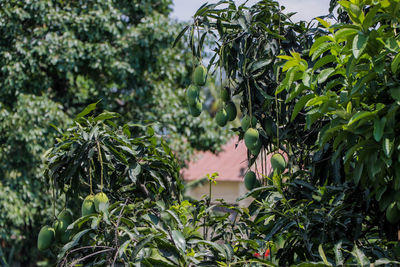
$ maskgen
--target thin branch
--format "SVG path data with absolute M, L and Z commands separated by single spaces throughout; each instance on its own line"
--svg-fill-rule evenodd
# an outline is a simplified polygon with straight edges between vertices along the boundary
M 80 262 L 85 260 L 98 254 L 101 254 L 106 252 L 115 250 L 115 248 L 111 248 L 107 249 L 95 252 L 90 254 L 86 256 L 76 260 L 72 262 L 71 266 L 74 266 Z
M 119 248 L 118 235 L 118 229 L 120 222 L 120 220 L 122 216 L 124 209 L 128 201 L 128 198 L 127 198 L 124 203 L 122 208 L 119 214 L 116 226 L 115 227 L 115 237 L 114 241 L 116 246 L 116 250 L 113 261 L 112 266 L 114 266 L 117 258 Z

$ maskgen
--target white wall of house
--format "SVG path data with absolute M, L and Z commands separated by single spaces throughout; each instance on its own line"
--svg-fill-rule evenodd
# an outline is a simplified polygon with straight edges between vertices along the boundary
M 249 191 L 245 187 L 243 181 L 220 181 L 219 182 L 217 178 L 217 184 L 212 184 L 212 201 L 215 201 L 217 199 L 224 199 L 226 203 L 233 204 L 239 204 L 239 206 L 247 206 L 251 203 L 252 199 L 246 198 L 248 199 L 243 200 L 238 203 L 236 201 L 237 198 L 247 193 Z M 188 191 L 186 194 L 198 200 L 200 200 L 203 195 L 209 195 L 209 186 L 208 182 L 201 186 L 195 188 Z

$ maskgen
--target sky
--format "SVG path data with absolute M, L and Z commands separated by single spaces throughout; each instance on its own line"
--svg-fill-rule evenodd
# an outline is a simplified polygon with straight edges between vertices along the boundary
M 328 14 L 329 0 L 277 0 L 280 4 L 286 7 L 285 13 L 294 12 L 298 13 L 292 17 L 293 21 L 305 20 L 308 21 L 315 17 Z M 174 8 L 172 15 L 173 18 L 176 18 L 180 21 L 186 21 L 190 20 L 192 16 L 201 5 L 207 2 L 210 3 L 215 3 L 219 1 L 217 0 L 173 0 Z M 247 5 L 250 6 L 259 0 L 249 0 Z M 240 4 L 244 2 L 244 0 L 236 0 L 235 3 Z

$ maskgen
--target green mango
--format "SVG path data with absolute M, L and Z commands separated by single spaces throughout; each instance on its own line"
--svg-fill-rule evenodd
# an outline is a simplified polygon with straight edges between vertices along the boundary
M 396 202 L 392 202 L 388 207 L 386 210 L 386 217 L 388 221 L 392 224 L 393 224 L 397 223 L 400 219 L 400 211 L 397 207 Z
M 226 104 L 225 109 L 226 111 L 228 116 L 228 120 L 231 121 L 235 120 L 235 119 L 237 115 L 237 109 L 235 104 L 233 103 L 235 102 L 230 101 Z
M 40 231 L 38 236 L 37 245 L 38 249 L 42 251 L 45 250 L 49 248 L 53 242 L 55 238 L 55 230 L 51 227 L 47 225 L 45 226 L 43 226 Z
M 252 171 L 248 171 L 245 176 L 244 179 L 245 186 L 249 191 L 255 188 L 260 186 L 260 183 L 257 178 L 255 173 Z
M 246 130 L 250 127 L 255 127 L 257 123 L 257 119 L 253 116 L 253 117 L 248 116 L 250 115 L 245 115 L 242 120 L 241 122 L 241 126 L 243 131 L 248 131 Z
M 218 111 L 215 117 L 216 121 L 219 126 L 223 127 L 227 124 L 228 120 L 228 115 L 225 109 L 222 109 Z
M 202 104 L 198 99 L 195 104 L 196 105 L 189 105 L 189 111 L 192 116 L 197 117 L 201 114 L 202 110 Z
M 200 86 L 204 86 L 206 84 L 207 70 L 204 66 L 200 65 L 196 67 L 193 76 L 193 81 L 196 85 Z
M 226 102 L 230 101 L 231 97 L 231 94 L 230 89 L 225 87 L 225 89 L 224 87 L 221 91 L 221 99 L 225 102 Z
M 244 138 L 246 147 L 250 150 L 251 150 L 257 146 L 257 142 L 259 141 L 259 134 L 257 130 L 253 128 L 249 128 L 245 133 Z
M 251 149 L 250 150 L 251 154 L 255 156 L 256 156 L 260 153 L 262 146 L 260 139 L 258 141 L 257 139 L 256 145 Z
M 285 170 L 286 166 L 286 161 L 284 157 L 281 154 L 277 153 L 271 157 L 271 165 L 274 171 L 275 171 L 280 174 L 281 173 Z
M 84 200 L 82 204 L 81 210 L 82 216 L 85 216 L 96 213 L 96 211 L 94 201 L 94 196 L 92 195 L 88 195 Z
M 100 205 L 103 204 L 108 204 L 109 200 L 106 194 L 102 192 L 101 192 L 97 194 L 96 194 L 94 198 L 95 211 L 100 212 Z
M 199 96 L 199 92 L 200 90 L 198 86 L 192 84 L 192 85 L 189 86 L 186 93 L 187 97 L 187 102 L 188 100 L 189 105 L 195 105 L 198 100 Z
M 58 216 L 58 219 L 63 221 L 68 225 L 70 225 L 73 221 L 73 219 L 71 211 L 67 210 L 63 210 Z

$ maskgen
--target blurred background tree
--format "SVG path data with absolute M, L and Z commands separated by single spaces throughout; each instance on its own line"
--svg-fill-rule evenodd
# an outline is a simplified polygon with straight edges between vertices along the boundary
M 157 121 L 155 127 L 159 134 L 166 135 L 173 149 L 182 163 L 189 158 L 194 149 L 216 151 L 226 139 L 225 130 L 218 128 L 205 111 L 197 119 L 190 116 L 186 106 L 184 88 L 191 84 L 191 73 L 195 63 L 189 50 L 182 42 L 172 49 L 172 44 L 182 26 L 168 17 L 171 11 L 171 0 L 123 0 L 71 1 L 36 0 L 32 1 L 0 1 L 0 128 L 0 246 L 0 252 L 9 263 L 18 261 L 24 266 L 38 265 L 39 255 L 35 249 L 37 233 L 45 218 L 51 214 L 47 207 L 51 207 L 49 194 L 44 194 L 44 187 L 42 155 L 54 142 L 56 131 L 51 126 L 67 127 L 73 117 L 86 106 L 101 99 L 98 107 L 123 114 L 122 121 Z

